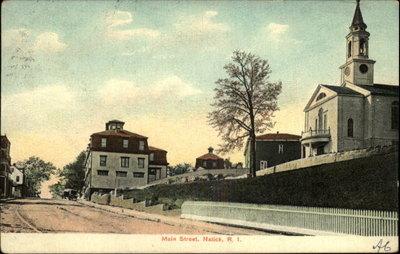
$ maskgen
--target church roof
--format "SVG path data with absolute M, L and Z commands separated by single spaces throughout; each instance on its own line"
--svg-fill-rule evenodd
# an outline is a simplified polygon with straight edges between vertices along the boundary
M 399 96 L 399 86 L 395 85 L 377 84 L 372 85 L 374 86 L 368 85 L 356 85 L 368 91 L 373 95 L 378 95 L 395 96 Z
M 346 87 L 340 86 L 329 85 L 321 84 L 321 86 L 325 87 L 331 90 L 340 95 L 355 95 L 362 96 L 362 94 L 355 91 L 351 89 Z
M 351 27 L 360 27 L 364 29 L 368 28 L 366 27 L 368 26 L 364 23 L 361 11 L 360 6 L 359 4 L 360 0 L 357 0 L 357 4 L 353 18 L 352 22 Z

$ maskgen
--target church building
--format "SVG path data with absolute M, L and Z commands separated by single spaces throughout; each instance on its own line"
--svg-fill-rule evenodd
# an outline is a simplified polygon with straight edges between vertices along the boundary
M 339 152 L 372 147 L 398 144 L 399 110 L 399 85 L 380 84 L 374 83 L 374 60 L 369 58 L 369 39 L 370 33 L 366 31 L 367 26 L 364 22 L 361 11 L 359 0 L 358 0 L 349 33 L 346 37 L 346 61 L 341 67 L 341 86 L 321 84 L 318 86 L 304 109 L 305 115 L 305 124 L 301 139 L 301 152 L 303 158 L 322 154 Z

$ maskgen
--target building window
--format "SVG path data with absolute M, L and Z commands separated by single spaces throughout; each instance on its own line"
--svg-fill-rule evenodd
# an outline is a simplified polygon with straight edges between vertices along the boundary
M 318 114 L 318 129 L 321 130 L 323 129 L 323 110 L 324 109 L 320 108 Z
M 207 167 L 207 162 L 205 161 L 203 161 L 203 167 Z
M 106 170 L 97 170 L 97 174 L 100 175 L 104 176 L 108 176 L 108 171 Z
M 265 169 L 269 166 L 268 165 L 267 161 L 260 161 L 260 169 Z
M 121 157 L 121 167 L 128 168 L 129 166 L 129 157 Z
M 323 121 L 323 129 L 326 130 L 327 130 L 327 114 L 324 114 Z
M 318 128 L 318 119 L 315 119 L 315 130 L 319 129 Z
M 129 140 L 127 139 L 123 139 L 123 148 L 128 148 L 129 142 Z
M 351 57 L 352 46 L 351 45 L 351 40 L 348 44 L 348 57 Z
M 145 160 L 144 158 L 138 158 L 138 168 L 144 168 Z
M 144 149 L 144 141 L 139 141 L 139 150 L 143 151 Z
M 119 177 L 127 177 L 127 172 L 125 171 L 116 171 L 116 176 Z
M 353 123 L 353 119 L 351 118 L 349 118 L 347 124 L 348 129 L 347 130 L 347 136 L 349 137 L 353 137 L 353 127 L 354 129 Z
M 217 166 L 217 162 L 213 162 L 212 164 L 213 168 L 216 168 Z
M 107 143 L 107 138 L 102 138 L 101 141 L 101 147 L 106 147 Z
M 361 38 L 359 42 L 359 49 L 360 55 L 367 55 L 366 48 L 366 40 L 363 38 Z
M 326 98 L 326 94 L 322 92 L 322 93 L 319 94 L 316 100 L 317 101 L 318 101 L 324 98 L 325 96 Z
M 283 144 L 279 144 L 278 148 L 278 152 L 279 154 L 283 153 Z
M 150 161 L 154 161 L 154 153 L 150 153 L 149 158 Z
M 140 172 L 133 172 L 133 177 L 136 178 L 144 178 L 144 174 L 146 173 Z
M 20 180 L 20 176 L 16 176 L 16 182 L 19 182 Z
M 104 155 L 100 155 L 100 166 L 106 166 L 107 158 L 108 157 Z
M 391 129 L 393 129 L 397 130 L 399 126 L 399 103 L 400 102 L 396 101 L 391 104 Z

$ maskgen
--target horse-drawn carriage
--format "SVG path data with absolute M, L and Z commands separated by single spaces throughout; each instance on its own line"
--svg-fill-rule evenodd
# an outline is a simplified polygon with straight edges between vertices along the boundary
M 62 197 L 63 199 L 76 200 L 78 196 L 78 194 L 76 190 L 72 189 L 64 189 L 63 194 L 62 192 Z

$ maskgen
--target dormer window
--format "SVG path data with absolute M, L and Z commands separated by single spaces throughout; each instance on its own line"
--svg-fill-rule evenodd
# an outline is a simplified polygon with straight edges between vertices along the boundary
M 123 139 L 123 148 L 128 148 L 129 144 L 129 140 L 127 139 Z
M 139 150 L 142 151 L 144 150 L 144 141 L 139 141 Z
M 107 143 L 107 138 L 102 138 L 101 141 L 101 147 L 106 147 Z

